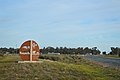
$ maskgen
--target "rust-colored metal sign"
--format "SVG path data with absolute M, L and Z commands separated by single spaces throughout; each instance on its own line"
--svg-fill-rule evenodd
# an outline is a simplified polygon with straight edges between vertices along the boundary
M 24 61 L 37 61 L 39 56 L 40 56 L 40 50 L 38 45 L 35 41 L 31 40 L 24 42 L 21 46 L 19 51 L 20 55 L 20 58 Z

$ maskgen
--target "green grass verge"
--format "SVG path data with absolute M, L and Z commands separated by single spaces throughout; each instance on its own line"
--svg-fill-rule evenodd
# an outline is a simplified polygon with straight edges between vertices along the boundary
M 15 55 L 13 56 L 8 56 L 0 57 L 0 79 L 3 80 L 120 80 L 120 74 L 119 70 L 114 69 L 105 67 L 102 67 L 86 61 L 81 58 L 80 56 L 62 55 L 45 55 L 41 56 L 42 58 L 46 58 L 50 60 L 43 59 L 39 59 L 44 62 L 40 63 L 24 63 L 20 64 L 16 63 L 17 57 L 19 57 Z M 51 61 L 52 60 L 54 61 Z
M 103 57 L 116 59 L 120 59 L 120 57 L 116 55 L 103 55 Z

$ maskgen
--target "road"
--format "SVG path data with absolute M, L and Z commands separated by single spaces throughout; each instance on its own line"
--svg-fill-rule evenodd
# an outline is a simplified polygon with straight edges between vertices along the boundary
M 84 58 L 89 60 L 92 61 L 99 62 L 107 65 L 111 67 L 120 68 L 120 59 L 117 59 L 107 58 L 100 56 L 87 55 L 85 56 L 84 57 Z

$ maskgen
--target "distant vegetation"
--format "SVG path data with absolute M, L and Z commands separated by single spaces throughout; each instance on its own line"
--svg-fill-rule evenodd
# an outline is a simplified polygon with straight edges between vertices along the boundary
M 45 46 L 42 50 L 41 48 L 40 51 L 42 54 L 54 53 L 67 54 L 80 54 L 85 55 L 86 54 L 99 55 L 101 53 L 105 55 L 107 54 L 111 55 L 115 55 L 120 56 L 120 48 L 116 47 L 115 49 L 115 47 L 111 47 L 111 52 L 110 53 L 106 53 L 106 51 L 102 52 L 98 49 L 97 48 L 97 47 L 90 48 L 86 47 L 85 48 L 81 47 L 75 48 L 59 47 L 53 48 L 55 47 L 46 47 L 45 49 Z M 10 53 L 11 54 L 13 53 L 16 54 L 14 53 L 18 54 L 19 53 L 19 49 L 9 48 L 0 48 L 0 55 L 5 54 L 9 54 Z
M 16 54 L 14 53 L 19 53 L 19 49 L 9 48 L 0 48 L 0 54 L 14 54 L 12 53 Z
M 54 53 L 67 54 L 86 54 L 90 53 L 95 55 L 100 54 L 100 50 L 97 49 L 97 47 L 89 48 L 88 47 L 84 48 L 82 47 L 74 48 L 60 47 L 55 47 L 57 48 L 51 47 L 46 47 L 48 48 L 43 47 L 45 48 L 41 49 L 41 53 L 45 54 L 50 53 Z
M 117 48 L 111 47 L 111 52 L 108 54 L 114 55 L 118 55 L 120 58 L 120 48 L 116 47 Z

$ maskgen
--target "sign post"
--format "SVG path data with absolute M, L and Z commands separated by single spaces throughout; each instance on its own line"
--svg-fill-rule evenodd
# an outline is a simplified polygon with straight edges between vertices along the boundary
M 32 51 L 33 53 L 32 48 L 32 39 L 30 42 L 31 46 L 30 44 L 30 61 L 32 61 Z

